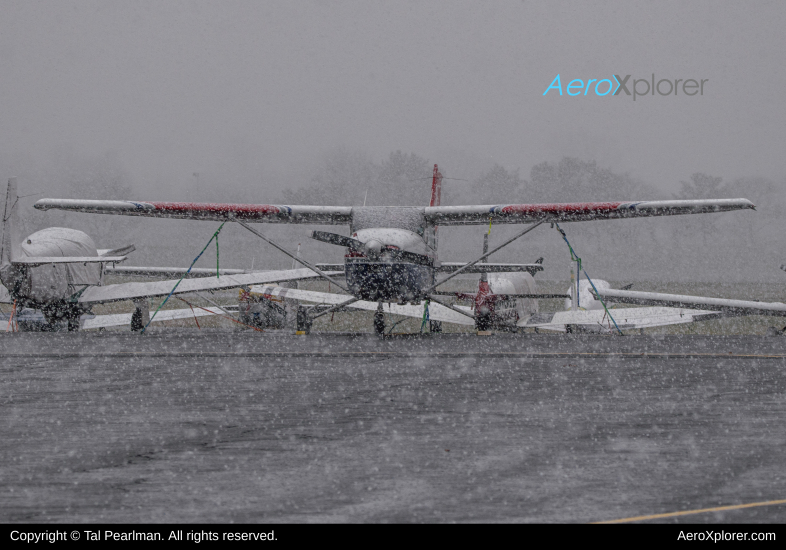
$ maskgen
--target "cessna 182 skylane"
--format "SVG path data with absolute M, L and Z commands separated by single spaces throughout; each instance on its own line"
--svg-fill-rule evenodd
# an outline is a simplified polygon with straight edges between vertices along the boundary
M 51 227 L 35 232 L 22 241 L 19 236 L 17 182 L 15 178 L 10 178 L 8 185 L 0 244 L 0 280 L 5 288 L 0 285 L 0 301 L 17 304 L 17 309 L 28 308 L 41 311 L 50 325 L 62 319 L 67 320 L 69 330 L 131 324 L 133 328 L 141 328 L 148 323 L 148 301 L 150 297 L 234 288 L 249 285 L 314 278 L 319 276 L 309 269 L 298 269 L 239 274 L 225 272 L 221 278 L 184 279 L 173 292 L 178 279 L 140 283 L 103 284 L 104 270 L 107 263 L 123 262 L 134 249 L 134 245 L 112 250 L 98 250 L 88 234 L 72 229 Z M 123 314 L 92 316 L 91 309 L 95 304 L 132 300 L 137 307 L 133 314 Z M 165 310 L 156 315 L 156 321 L 219 313 L 218 308 L 205 308 L 192 312 L 188 310 Z
M 311 316 L 309 320 L 362 301 L 376 303 L 375 330 L 380 334 L 385 328 L 377 322 L 382 317 L 383 303 L 397 304 L 401 307 L 427 300 L 466 318 L 477 325 L 483 312 L 473 313 L 441 301 L 438 286 L 462 273 L 519 273 L 543 269 L 539 264 L 501 264 L 481 263 L 489 256 L 546 222 L 562 222 L 720 212 L 756 208 L 746 199 L 675 200 L 630 202 L 440 206 L 442 176 L 434 165 L 431 199 L 429 207 L 377 207 L 235 204 L 121 201 L 115 200 L 43 199 L 36 202 L 35 208 L 43 210 L 54 209 L 91 213 L 236 222 L 251 232 L 347 293 L 340 302 Z M 485 225 L 490 223 L 529 224 L 527 228 L 471 262 L 461 264 L 440 262 L 437 257 L 437 226 L 464 225 Z M 310 236 L 319 241 L 344 247 L 346 251 L 343 264 L 318 266 L 301 259 L 249 225 L 251 223 L 282 223 L 324 225 L 349 225 L 350 236 L 314 230 Z M 344 278 L 341 282 L 322 268 L 344 272 Z M 437 281 L 438 273 L 448 274 L 444 279 Z

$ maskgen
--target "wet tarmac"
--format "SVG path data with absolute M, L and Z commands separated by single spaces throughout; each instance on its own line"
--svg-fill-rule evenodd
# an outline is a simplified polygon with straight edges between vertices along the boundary
M 0 522 L 590 522 L 786 498 L 786 339 L 779 337 L 504 335 L 485 337 L 462 334 L 380 341 L 371 335 L 293 335 L 161 329 L 143 337 L 129 333 L 2 334 L 0 380 Z M 708 522 L 786 522 L 786 504 L 669 518 L 661 521 Z

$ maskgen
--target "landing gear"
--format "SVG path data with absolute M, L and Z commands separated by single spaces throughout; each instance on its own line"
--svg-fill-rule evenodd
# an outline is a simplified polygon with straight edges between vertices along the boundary
M 145 298 L 140 300 L 134 300 L 135 309 L 132 315 L 130 326 L 131 331 L 138 332 L 143 330 L 150 320 L 149 305 L 149 301 Z
M 479 314 L 476 313 L 475 320 L 475 324 L 477 332 L 486 332 L 490 330 L 492 326 L 492 320 L 491 315 Z
M 384 336 L 385 328 L 385 322 L 382 302 L 378 302 L 378 307 L 374 315 L 374 330 L 376 335 L 381 337 Z
M 429 331 L 432 333 L 442 333 L 442 322 L 440 321 L 429 321 Z
M 142 314 L 139 309 L 135 309 L 132 315 L 130 326 L 131 331 L 136 332 L 141 331 L 144 327 L 142 320 Z
M 296 321 L 296 335 L 306 335 L 310 333 L 313 321 L 308 314 L 309 310 L 306 306 L 299 305 L 297 310 Z
M 67 328 L 68 332 L 75 332 L 79 331 L 80 327 L 80 321 L 79 316 L 69 315 L 67 319 Z

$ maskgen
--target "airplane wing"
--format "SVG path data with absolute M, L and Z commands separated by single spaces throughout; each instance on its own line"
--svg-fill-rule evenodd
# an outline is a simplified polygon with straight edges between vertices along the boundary
M 559 222 L 671 215 L 719 212 L 742 209 L 755 209 L 755 205 L 746 199 L 709 199 L 705 200 L 675 200 L 628 202 L 591 202 L 552 204 L 535 204 L 468 206 L 441 206 L 424 208 L 427 221 L 440 225 L 466 225 L 494 223 L 529 223 L 542 220 Z
M 326 224 L 330 225 L 351 223 L 351 206 L 296 206 L 206 203 L 164 202 L 144 202 L 109 200 L 41 199 L 35 203 L 34 207 L 40 210 L 57 209 L 90 213 L 112 214 L 153 217 L 225 221 L 234 219 L 251 222 L 279 223 Z
M 251 286 L 252 293 L 287 299 L 300 300 L 317 304 L 336 305 L 348 300 L 351 297 L 343 294 L 301 290 L 267 285 L 269 286 Z M 466 325 L 474 325 L 474 320 L 439 304 L 429 303 L 429 320 Z M 418 305 L 409 305 L 387 304 L 383 306 L 385 312 L 422 319 L 424 311 L 423 302 Z M 378 306 L 377 302 L 358 301 L 346 306 L 349 308 L 376 311 Z M 467 307 L 457 306 L 471 315 L 472 311 Z
M 7 289 L 1 283 L 0 286 L 0 303 L 9 303 L 7 304 L 13 303 L 13 299 L 10 295 Z
M 644 308 L 622 308 L 610 310 L 620 330 L 645 328 L 688 323 L 721 317 L 721 313 L 701 310 L 689 310 L 665 307 L 648 307 Z M 565 325 L 577 325 L 592 331 L 605 332 L 616 331 L 614 325 L 604 310 L 581 310 L 577 311 L 564 311 L 553 313 L 541 313 L 534 315 L 528 319 L 518 321 L 517 326 L 527 328 L 535 328 L 565 332 Z
M 92 315 L 88 314 L 82 315 L 80 319 L 80 329 L 94 329 L 117 326 L 123 326 L 127 327 L 131 324 L 132 313 L 122 314 Z M 224 313 L 216 307 L 196 308 L 192 309 L 182 309 L 162 310 L 154 317 L 153 322 L 216 315 Z M 44 316 L 40 311 L 29 309 L 24 309 L 14 316 L 19 323 L 27 323 L 41 326 L 47 322 Z M 0 313 L 0 322 L 8 321 L 10 313 Z
M 584 221 L 588 220 L 717 212 L 749 208 L 754 209 L 754 205 L 746 199 L 710 199 L 706 200 L 677 200 L 630 202 L 584 202 L 580 203 L 448 206 L 427 207 L 423 209 L 426 221 L 440 225 L 467 225 L 488 223 L 490 219 L 498 223 L 528 223 L 539 220 L 552 221 Z M 34 207 L 41 210 L 57 209 L 91 213 L 114 214 L 138 216 L 223 221 L 236 219 L 251 222 L 274 223 L 332 224 L 350 224 L 352 220 L 352 206 L 265 205 L 167 202 L 147 202 L 104 200 L 58 199 L 44 198 L 36 202 Z
M 55 257 L 34 257 L 20 257 L 12 259 L 11 263 L 17 265 L 38 265 L 49 264 L 72 263 L 95 263 L 122 262 L 128 258 L 125 256 L 95 256 L 79 257 L 75 256 Z
M 174 277 L 184 275 L 187 271 L 189 276 L 196 277 L 215 277 L 217 271 L 212 268 L 193 268 L 188 272 L 188 268 L 168 267 L 148 267 L 126 266 L 117 266 L 107 265 L 105 268 L 105 273 L 123 275 L 156 277 L 167 276 Z M 219 269 L 220 276 L 229 275 L 237 275 L 250 273 L 249 271 L 238 269 Z
M 116 326 L 122 326 L 129 327 L 133 313 L 126 314 L 90 315 L 83 315 L 80 319 L 80 329 L 95 329 Z M 218 307 L 195 308 L 193 310 L 189 309 L 182 309 L 162 310 L 157 313 L 153 319 L 153 322 L 157 322 L 176 319 L 187 319 L 206 316 L 224 314 Z
M 218 278 L 205 278 L 185 279 L 181 281 L 174 293 L 178 294 L 199 291 L 221 290 L 274 282 L 281 282 L 315 278 L 319 276 L 309 269 L 299 269 L 259 272 L 240 275 L 229 275 Z M 74 300 L 81 304 L 103 303 L 126 300 L 169 295 L 178 280 L 165 280 L 163 281 L 122 283 L 103 286 L 89 286 L 75 296 Z
M 761 315 L 786 317 L 786 304 L 778 302 L 762 302 L 704 297 L 657 293 L 599 288 L 598 292 L 602 297 L 607 298 L 619 303 L 627 303 L 643 305 L 654 305 L 709 310 L 720 312 L 726 316 Z

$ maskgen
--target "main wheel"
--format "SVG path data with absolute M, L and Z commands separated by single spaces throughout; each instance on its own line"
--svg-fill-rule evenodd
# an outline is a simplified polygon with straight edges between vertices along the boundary
M 136 308 L 133 312 L 130 325 L 131 331 L 137 332 L 142 330 L 144 327 L 142 316 L 142 313 L 140 309 Z
M 380 302 L 374 316 L 374 329 L 375 333 L 379 336 L 384 336 L 385 328 L 385 324 L 384 313 L 382 309 L 382 303 Z

